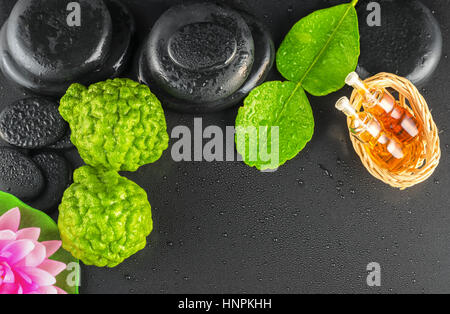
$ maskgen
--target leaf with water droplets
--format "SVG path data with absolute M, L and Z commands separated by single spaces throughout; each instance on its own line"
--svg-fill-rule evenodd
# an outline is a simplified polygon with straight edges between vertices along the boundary
M 356 69 L 360 52 L 358 21 L 357 13 L 354 7 L 357 1 L 336 6 L 314 12 L 298 22 L 287 35 L 277 53 L 277 66 L 280 73 L 287 79 L 301 84 L 306 91 L 315 96 L 323 96 L 341 89 L 345 84 L 345 78 L 348 74 Z
M 305 92 L 298 84 L 290 82 L 268 82 L 253 90 L 245 100 L 244 106 L 240 108 L 236 121 L 236 142 L 237 150 L 241 155 L 245 163 L 260 170 L 276 169 L 287 161 L 295 157 L 306 145 L 312 138 L 314 130 L 314 119 L 311 107 Z M 272 127 L 277 127 L 275 132 Z

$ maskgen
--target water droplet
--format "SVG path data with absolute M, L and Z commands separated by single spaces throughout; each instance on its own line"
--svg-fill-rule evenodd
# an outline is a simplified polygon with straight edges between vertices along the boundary
M 333 179 L 333 175 L 331 171 L 326 168 L 321 164 L 319 164 L 319 168 L 322 170 L 324 175 L 329 177 L 329 178 Z

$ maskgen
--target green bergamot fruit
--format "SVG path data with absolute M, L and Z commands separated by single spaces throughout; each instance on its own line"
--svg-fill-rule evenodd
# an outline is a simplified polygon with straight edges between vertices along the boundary
M 151 211 L 146 192 L 136 184 L 113 171 L 102 171 L 89 166 L 85 166 L 76 170 L 74 174 L 74 183 L 65 193 L 61 204 L 58 224 L 64 249 L 71 252 L 73 256 L 81 260 L 87 265 L 93 265 L 101 267 L 115 267 L 129 257 L 142 249 L 146 246 L 146 237 L 151 233 L 153 226 Z
M 60 111 L 63 118 L 69 123 L 72 132 L 71 140 L 78 150 L 85 163 L 95 167 L 102 167 L 109 170 L 124 171 L 136 171 L 140 166 L 157 161 L 168 147 L 169 139 L 164 112 L 160 102 L 148 87 L 128 79 L 116 79 L 94 84 L 88 88 L 77 83 L 72 85 L 61 100 Z

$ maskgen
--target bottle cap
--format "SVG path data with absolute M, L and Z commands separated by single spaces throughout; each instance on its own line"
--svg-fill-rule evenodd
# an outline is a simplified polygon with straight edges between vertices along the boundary
M 336 108 L 344 113 L 348 116 L 355 116 L 357 113 L 355 109 L 350 102 L 350 100 L 346 97 L 341 97 L 337 102 L 335 106 Z
M 355 85 L 360 83 L 361 81 L 359 75 L 355 72 L 351 72 L 347 77 L 345 80 L 346 84 L 350 86 L 355 86 Z

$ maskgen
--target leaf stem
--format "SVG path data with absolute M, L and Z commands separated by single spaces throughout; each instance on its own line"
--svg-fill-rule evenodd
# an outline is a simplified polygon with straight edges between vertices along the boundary
M 326 43 L 319 53 L 317 54 L 312 63 L 299 81 L 298 84 L 303 84 L 304 81 L 321 57 L 323 54 L 328 48 L 334 38 L 336 34 L 339 30 L 348 14 L 351 8 L 351 6 L 349 6 L 331 34 L 328 39 Z M 353 0 L 351 4 L 352 6 L 353 2 L 358 2 L 358 0 Z
M 359 0 L 352 0 L 351 4 L 354 8 L 356 6 Z

